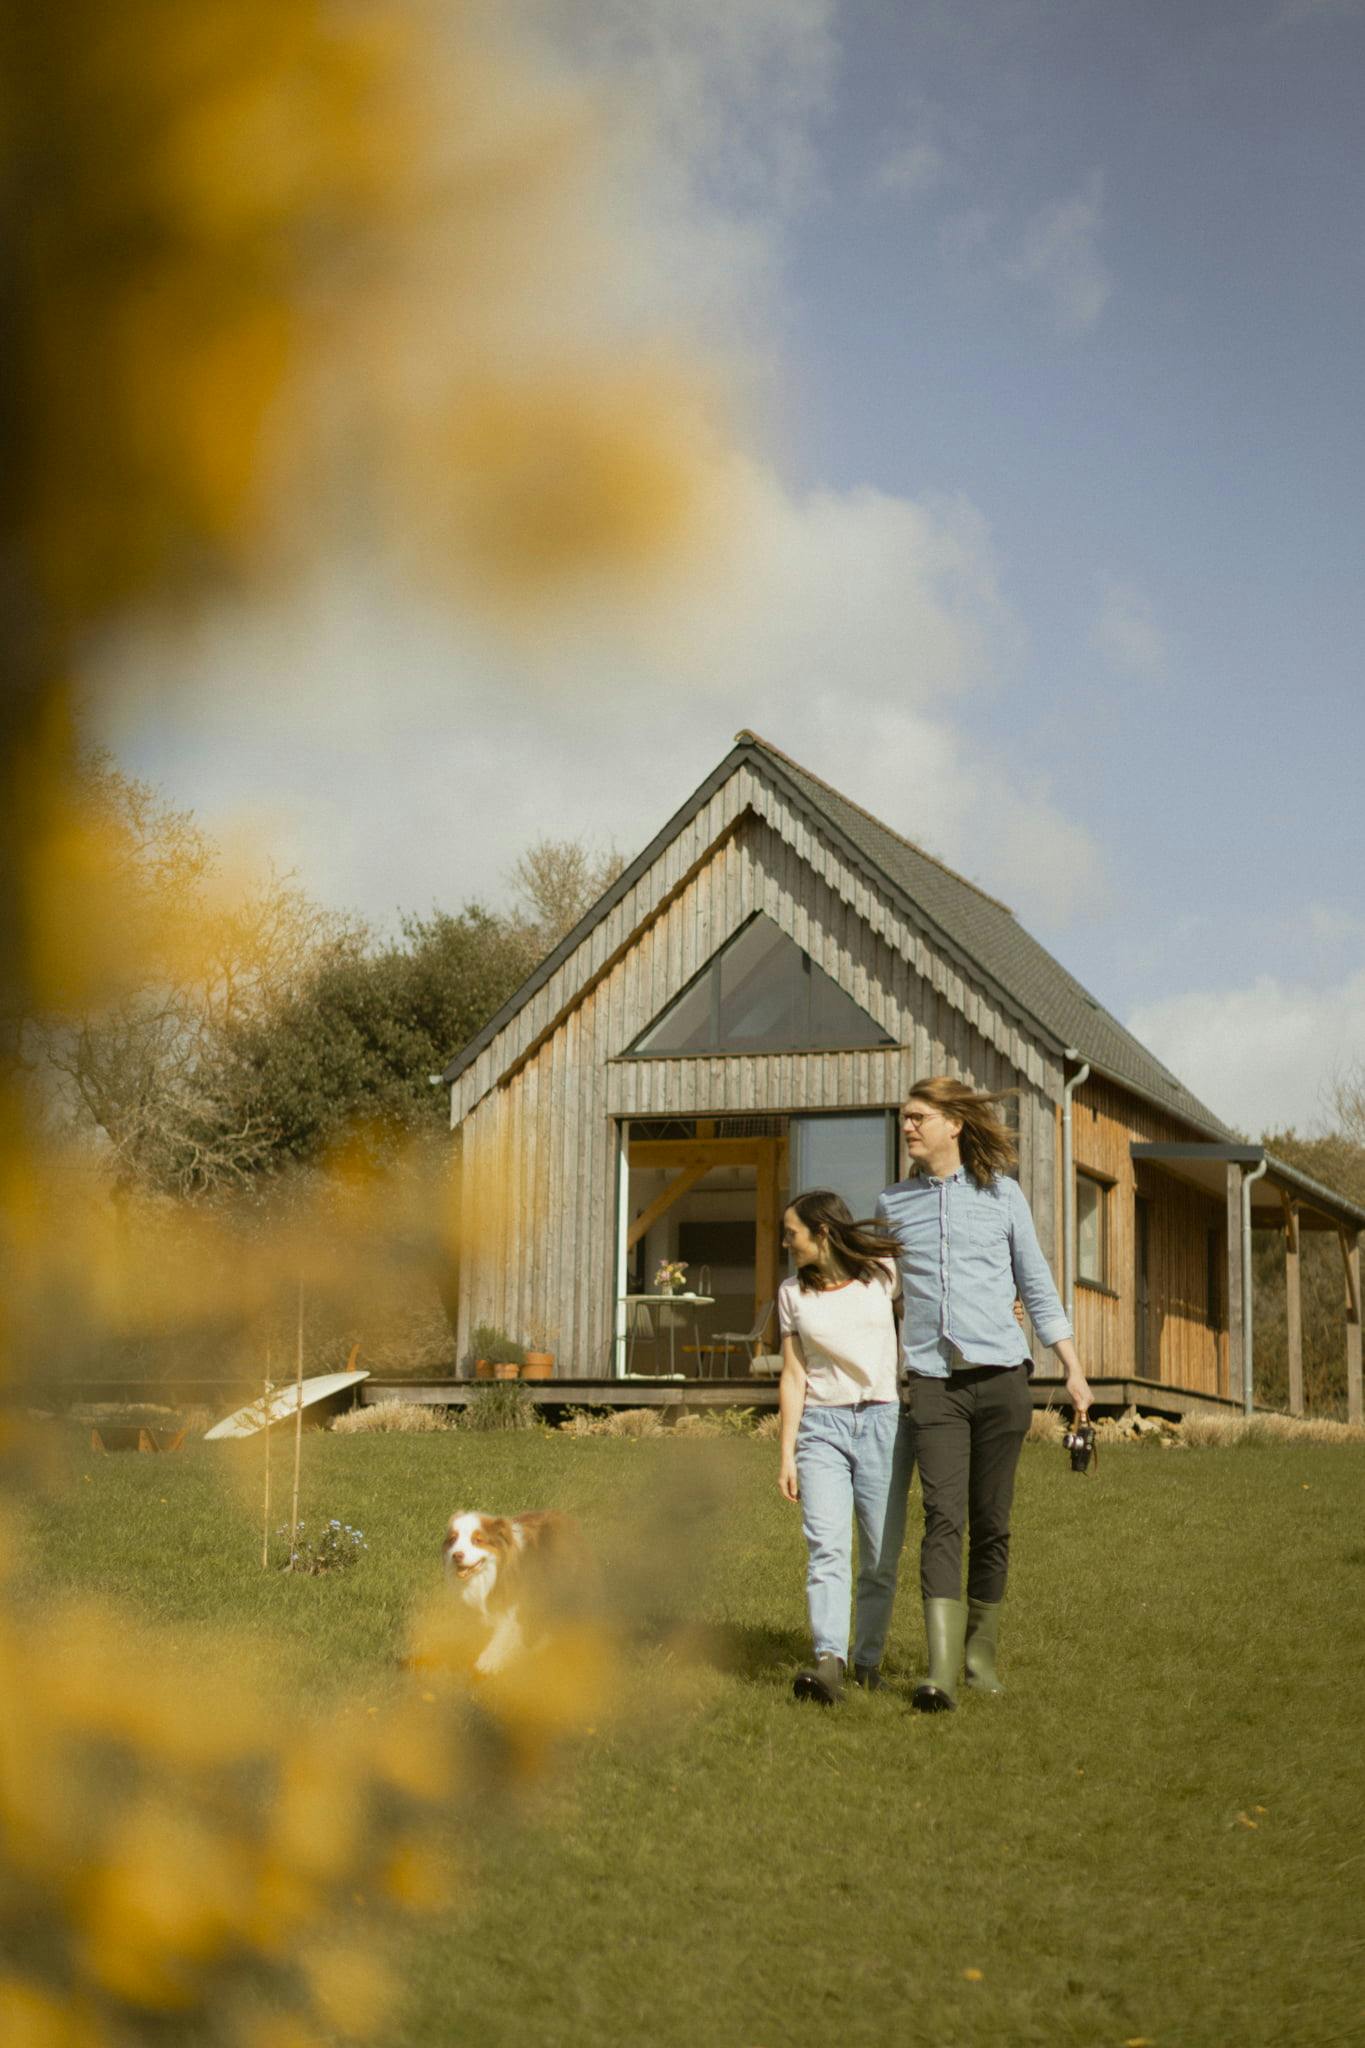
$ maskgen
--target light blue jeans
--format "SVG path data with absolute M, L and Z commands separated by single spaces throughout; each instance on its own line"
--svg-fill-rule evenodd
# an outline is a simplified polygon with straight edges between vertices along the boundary
M 852 1519 L 856 1514 L 859 1542 L 854 1663 L 873 1668 L 881 1662 L 893 1607 L 913 1461 L 912 1436 L 899 1428 L 900 1404 L 894 1400 L 846 1407 L 806 1406 L 799 1426 L 795 1451 L 804 1532 L 808 1548 L 807 1600 L 816 1657 L 832 1652 L 847 1663 L 852 1582 Z

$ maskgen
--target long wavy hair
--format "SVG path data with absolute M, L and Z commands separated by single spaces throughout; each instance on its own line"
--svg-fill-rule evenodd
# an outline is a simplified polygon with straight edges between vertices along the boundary
M 849 1276 L 867 1284 L 876 1277 L 885 1277 L 883 1260 L 897 1257 L 901 1249 L 899 1240 L 876 1229 L 871 1222 L 855 1220 L 845 1200 L 830 1189 L 812 1189 L 795 1196 L 787 1205 L 814 1236 L 825 1230 L 833 1254 Z M 828 1283 L 818 1266 L 811 1264 L 798 1267 L 798 1284 L 803 1291 L 823 1291 Z
M 998 1113 L 998 1105 L 1018 1094 L 1016 1089 L 989 1092 L 973 1090 L 964 1083 L 951 1077 L 935 1076 L 914 1082 L 905 1100 L 922 1100 L 943 1114 L 961 1120 L 962 1127 L 958 1141 L 964 1167 L 977 1184 L 983 1187 L 1018 1163 L 1018 1148 L 1015 1136 Z

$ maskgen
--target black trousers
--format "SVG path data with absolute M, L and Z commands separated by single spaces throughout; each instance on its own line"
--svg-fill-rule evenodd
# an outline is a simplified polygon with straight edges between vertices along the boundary
M 968 1598 L 997 1603 L 1004 1595 L 1008 1568 L 1010 1516 L 1017 1465 L 1032 1413 L 1027 1370 L 1022 1366 L 963 1368 L 942 1379 L 910 1374 L 906 1400 L 907 1417 L 921 1479 L 925 1521 L 921 1558 L 921 1591 L 924 1598 L 961 1598 L 964 1527 L 970 1532 L 967 1584 Z

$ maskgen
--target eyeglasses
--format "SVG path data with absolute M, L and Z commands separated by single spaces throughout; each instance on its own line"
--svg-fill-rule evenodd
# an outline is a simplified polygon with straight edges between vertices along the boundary
M 926 1121 L 941 1116 L 940 1112 L 931 1111 L 922 1113 L 902 1112 L 901 1120 L 903 1125 L 919 1127 Z

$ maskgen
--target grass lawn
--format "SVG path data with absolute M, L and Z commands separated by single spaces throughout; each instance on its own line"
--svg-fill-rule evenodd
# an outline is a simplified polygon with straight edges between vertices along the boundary
M 255 1448 L 194 1447 L 170 1457 L 77 1455 L 70 1484 L 37 1512 L 29 1583 L 107 1592 L 153 1619 L 259 1627 L 323 1708 L 404 1684 L 394 1664 L 412 1594 L 431 1584 L 441 1529 L 453 1507 L 568 1506 L 598 1533 L 608 1557 L 631 1559 L 641 1517 L 678 1528 L 674 1573 L 658 1586 L 656 1626 L 635 1631 L 624 1712 L 574 1748 L 517 1819 L 461 1832 L 453 1911 L 409 1939 L 405 2025 L 386 2034 L 386 2048 L 652 2043 L 665 2048 L 905 2041 L 952 2048 L 1007 2044 L 1329 2044 L 1365 2041 L 1361 1928 L 1365 1786 L 1359 1711 L 1365 1659 L 1364 1454 L 1352 1447 L 1260 1445 L 1218 1452 L 1113 1451 L 1094 1480 L 1071 1476 L 1061 1450 L 1028 1446 L 1018 1487 L 1013 1578 L 1001 1653 L 1008 1695 L 921 1719 L 906 1704 L 920 1643 L 911 1533 L 887 1689 L 830 1713 L 792 1702 L 788 1681 L 806 1645 L 798 1516 L 776 1496 L 774 1446 L 452 1434 L 308 1439 L 304 1510 L 360 1525 L 371 1548 L 354 1572 L 318 1580 L 264 1574 L 244 1501 Z M 689 1555 L 686 1504 L 701 1473 L 718 1471 L 704 1554 Z M 668 1632 L 667 1615 L 705 1625 L 688 1639 Z

